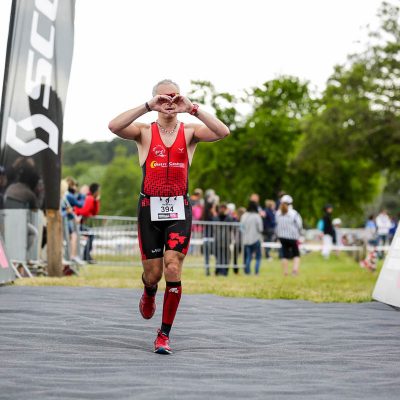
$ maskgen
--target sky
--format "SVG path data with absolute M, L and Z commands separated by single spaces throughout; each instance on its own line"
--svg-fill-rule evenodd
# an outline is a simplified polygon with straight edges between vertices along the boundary
M 209 80 L 217 90 L 237 94 L 284 74 L 291 75 L 310 82 L 311 89 L 322 91 L 336 64 L 344 63 L 350 53 L 362 50 L 367 42 L 367 26 L 377 27 L 377 12 L 382 0 L 203 0 L 199 1 L 169 0 L 136 1 L 132 0 L 76 0 L 74 52 L 64 119 L 64 140 L 75 142 L 81 140 L 94 141 L 111 140 L 115 137 L 108 129 L 108 122 L 118 114 L 142 104 L 150 99 L 153 85 L 166 77 L 177 82 L 183 95 L 190 90 L 190 80 Z M 0 0 L 0 84 L 2 88 L 11 0 Z M 157 118 L 154 112 L 140 117 L 141 122 L 151 122 Z M 195 117 L 183 114 L 178 117 L 184 122 L 192 121 Z

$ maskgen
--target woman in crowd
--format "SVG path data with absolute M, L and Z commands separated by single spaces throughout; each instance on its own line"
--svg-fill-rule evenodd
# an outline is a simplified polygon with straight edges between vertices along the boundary
M 302 229 L 302 219 L 300 215 L 292 206 L 293 201 L 292 197 L 288 195 L 284 195 L 280 201 L 280 207 L 276 214 L 276 234 L 280 241 L 282 246 L 282 263 L 284 275 L 288 275 L 288 260 L 293 258 L 293 266 L 292 275 L 298 275 L 300 264 L 300 255 L 298 243 Z
M 263 222 L 258 210 L 258 204 L 254 201 L 250 201 L 246 213 L 241 217 L 241 221 L 243 233 L 243 239 L 245 258 L 245 274 L 251 274 L 250 265 L 254 254 L 255 257 L 255 274 L 258 275 L 261 261 L 261 249 L 263 226 Z

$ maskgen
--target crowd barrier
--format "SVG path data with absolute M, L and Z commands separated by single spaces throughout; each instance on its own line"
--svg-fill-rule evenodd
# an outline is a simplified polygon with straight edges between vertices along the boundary
M 236 222 L 193 221 L 191 242 L 184 266 L 192 267 L 243 268 L 243 247 L 240 223 Z M 99 264 L 116 265 L 141 265 L 138 235 L 137 217 L 98 216 L 88 219 L 85 223 L 89 234 L 94 235 L 92 255 Z M 375 249 L 379 251 L 387 252 L 390 246 L 369 246 L 364 229 L 352 229 L 342 228 L 337 231 L 342 244 L 332 246 L 331 251 L 349 252 L 358 260 L 365 256 L 365 252 Z M 303 254 L 322 250 L 321 232 L 316 229 L 306 230 L 300 245 L 300 249 Z M 279 250 L 280 242 L 263 242 L 261 247 Z M 84 248 L 86 238 L 82 237 L 80 242 Z
M 89 219 L 85 222 L 88 229 L 88 233 L 94 235 L 93 248 L 91 255 L 101 264 L 126 265 L 141 265 L 140 252 L 138 236 L 137 218 L 121 217 L 98 216 Z M 238 268 L 243 267 L 243 263 L 238 260 L 242 250 L 240 223 L 233 223 L 194 221 L 192 227 L 192 234 L 186 262 L 186 266 L 203 266 L 212 264 L 223 268 L 231 264 Z M 82 247 L 86 240 L 82 237 Z
M 37 273 L 44 270 L 44 264 L 42 254 L 43 227 L 45 223 L 44 213 L 40 210 L 16 209 L 2 209 L 0 212 L 0 232 L 3 238 L 8 257 L 10 260 L 10 265 L 13 269 L 17 277 L 32 277 L 32 272 Z

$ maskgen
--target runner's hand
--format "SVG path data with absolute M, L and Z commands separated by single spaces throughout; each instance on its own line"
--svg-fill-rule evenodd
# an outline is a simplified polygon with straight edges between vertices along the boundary
M 170 106 L 172 105 L 172 101 L 171 97 L 164 95 L 157 95 L 151 99 L 148 103 L 148 104 L 152 111 L 162 112 L 163 113 L 168 114 L 172 113 L 168 110 L 170 110 L 174 107 Z
M 190 112 L 193 108 L 193 103 L 187 98 L 183 96 L 179 95 L 176 95 L 172 100 L 172 104 L 175 105 L 175 109 L 174 113 L 183 113 Z
M 157 111 L 166 114 L 173 114 L 190 112 L 193 108 L 193 103 L 187 98 L 183 96 L 179 95 L 172 98 L 168 96 L 164 95 L 158 95 L 148 102 L 149 106 L 153 111 Z

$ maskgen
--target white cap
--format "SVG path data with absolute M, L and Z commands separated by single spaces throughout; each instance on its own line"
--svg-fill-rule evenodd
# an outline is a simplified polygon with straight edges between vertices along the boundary
M 232 212 L 234 212 L 236 208 L 235 204 L 233 203 L 228 203 L 227 206 L 228 210 Z
M 280 200 L 282 203 L 291 204 L 293 203 L 293 200 L 291 196 L 289 195 L 283 195 Z

